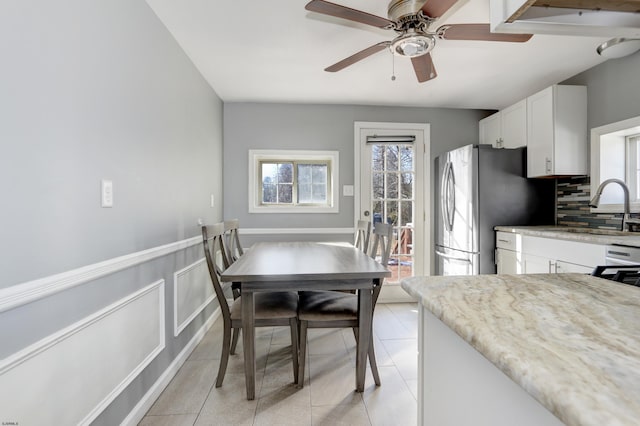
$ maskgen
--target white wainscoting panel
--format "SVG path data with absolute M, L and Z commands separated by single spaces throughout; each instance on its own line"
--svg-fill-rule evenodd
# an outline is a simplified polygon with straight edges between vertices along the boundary
M 215 297 L 208 270 L 206 259 L 202 258 L 196 262 L 178 271 L 174 275 L 174 336 L 178 336 L 181 332 Z
M 194 237 L 187 239 L 122 256 L 46 277 L 0 289 L 0 312 L 6 311 L 60 292 L 92 281 L 105 276 L 130 268 L 202 243 L 202 237 Z
M 91 423 L 144 368 L 150 363 L 165 346 L 164 289 L 164 280 L 159 280 L 66 328 L 49 336 L 0 362 L 0 411 L 3 422 L 14 422 L 21 425 L 82 425 Z

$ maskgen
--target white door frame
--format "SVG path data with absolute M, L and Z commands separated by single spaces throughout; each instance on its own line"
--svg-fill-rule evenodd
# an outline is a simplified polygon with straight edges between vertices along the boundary
M 416 194 L 416 198 L 421 197 L 420 203 L 424 214 L 422 218 L 414 217 L 414 224 L 416 232 L 414 244 L 420 244 L 422 253 L 421 259 L 422 265 L 422 270 L 415 269 L 415 275 L 430 275 L 431 265 L 430 246 L 431 248 L 431 231 L 427 217 L 431 196 L 430 179 L 431 175 L 430 164 L 430 123 L 402 123 L 380 122 L 367 122 L 355 121 L 354 126 L 354 224 L 360 219 L 361 211 L 360 199 L 362 186 L 361 177 L 362 138 L 376 130 L 387 130 L 410 131 L 422 135 L 423 143 L 422 156 L 422 171 L 416 170 L 417 178 L 421 175 L 422 181 L 422 194 Z M 420 145 L 416 144 L 415 156 L 420 155 L 421 151 Z

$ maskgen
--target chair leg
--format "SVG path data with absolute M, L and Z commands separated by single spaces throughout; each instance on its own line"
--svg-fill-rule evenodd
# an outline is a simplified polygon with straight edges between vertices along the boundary
M 304 380 L 306 359 L 307 333 L 307 328 L 308 324 L 307 321 L 300 321 L 299 336 L 299 350 L 298 373 L 298 388 L 303 388 L 304 384 Z
M 368 351 L 368 357 L 371 370 L 376 386 L 380 386 L 381 384 L 379 373 L 377 366 L 377 362 L 375 356 L 375 352 L 373 340 L 373 336 L 371 336 L 371 340 L 370 345 Z M 352 328 L 356 342 L 358 342 L 358 327 Z
M 299 364 L 299 351 L 298 328 L 298 323 L 297 318 L 291 318 L 290 321 L 291 343 L 292 351 L 292 356 L 294 375 L 294 383 L 296 384 L 298 383 L 299 371 L 298 372 Z
M 216 388 L 221 387 L 224 379 L 228 362 L 230 350 L 231 331 L 231 327 L 227 327 L 225 323 L 223 334 L 223 338 L 222 351 L 219 369 L 216 381 Z
M 374 380 L 376 386 L 380 386 L 381 384 L 380 378 L 377 366 L 377 363 L 375 355 L 375 350 L 374 348 L 373 335 L 369 346 L 368 353 L 369 362 Z
M 231 355 L 235 355 L 235 353 L 237 345 L 241 331 L 241 328 L 234 328 L 233 331 L 233 335 L 231 344 L 230 353 Z

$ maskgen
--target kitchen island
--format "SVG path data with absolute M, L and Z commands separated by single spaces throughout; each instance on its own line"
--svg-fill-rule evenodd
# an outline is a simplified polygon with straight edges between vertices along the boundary
M 570 425 L 637 425 L 640 420 L 640 288 L 579 274 L 535 274 L 531 275 L 501 275 L 416 277 L 403 280 L 402 287 L 420 302 L 419 378 L 420 424 L 427 425 Z

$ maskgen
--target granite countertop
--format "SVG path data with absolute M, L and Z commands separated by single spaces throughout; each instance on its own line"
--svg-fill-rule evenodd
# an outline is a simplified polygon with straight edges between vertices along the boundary
M 415 277 L 402 280 L 402 288 L 415 297 L 430 311 L 567 425 L 637 425 L 640 420 L 640 288 L 581 274 L 532 274 L 528 275 L 500 275 Z
M 614 244 L 635 247 L 640 247 L 640 232 L 626 232 L 584 228 L 555 226 L 497 226 L 493 229 L 499 231 L 539 237 L 552 238 L 589 243 L 605 245 L 610 245 Z

